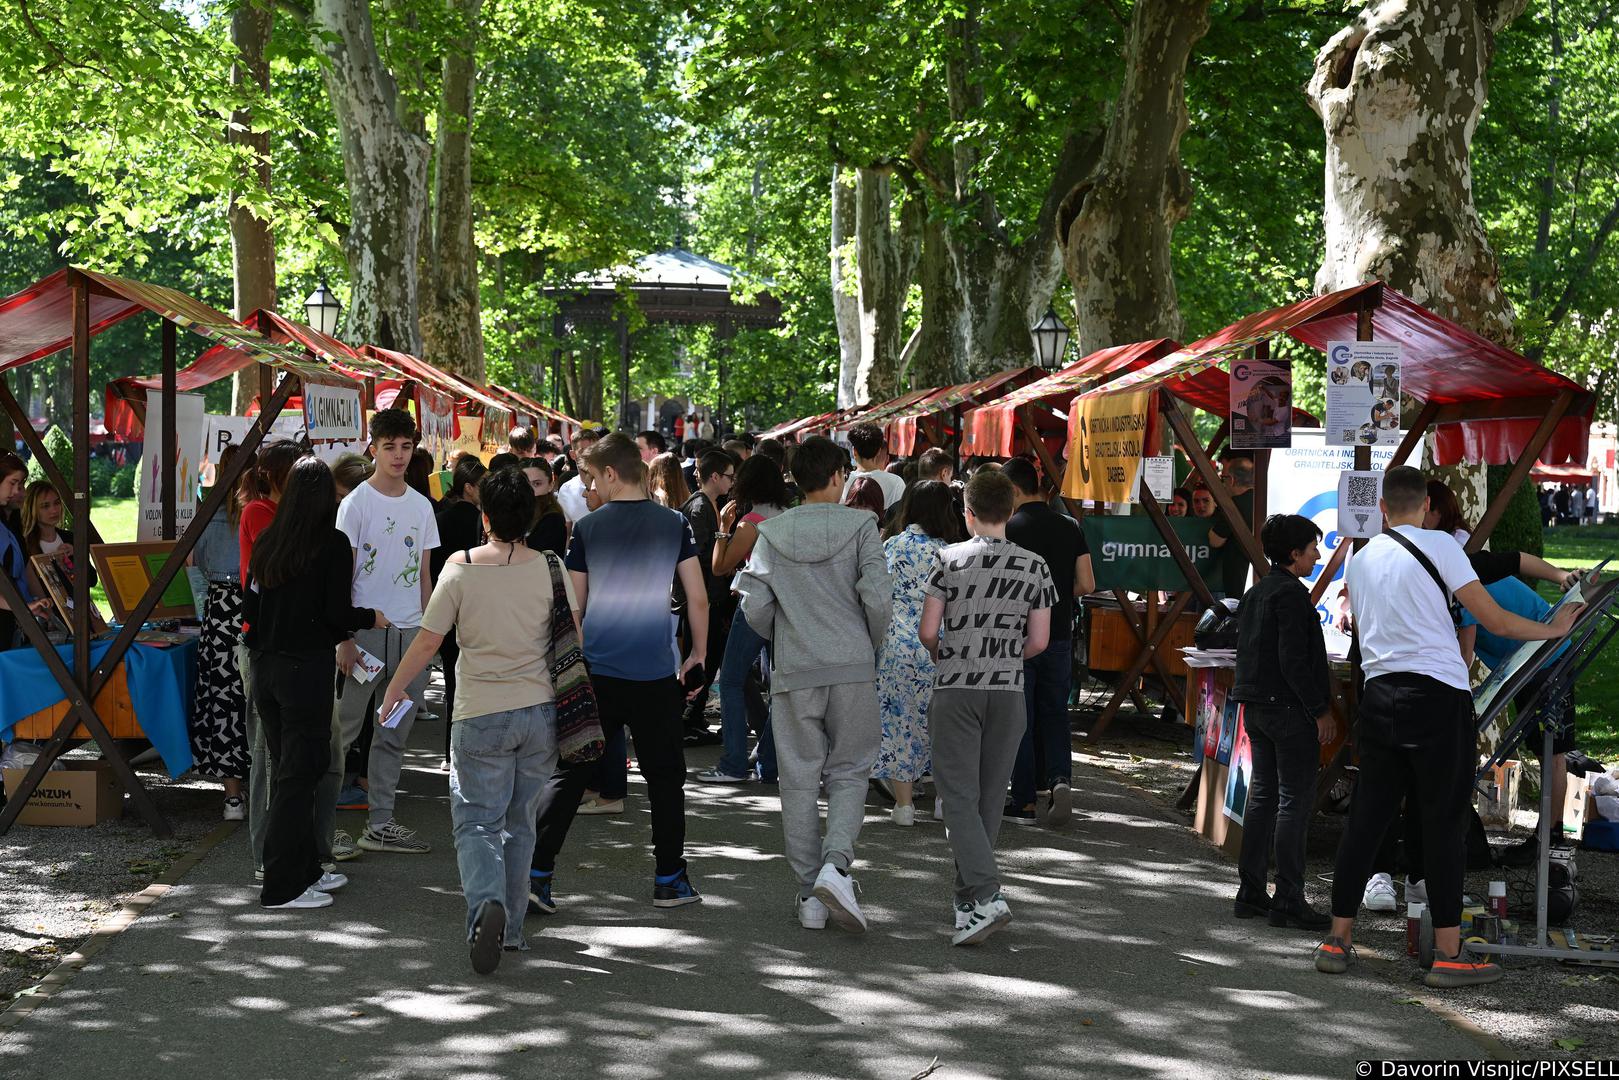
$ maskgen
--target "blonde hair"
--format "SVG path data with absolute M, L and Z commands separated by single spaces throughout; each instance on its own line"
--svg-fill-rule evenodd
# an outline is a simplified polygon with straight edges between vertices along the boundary
M 60 529 L 67 524 L 66 503 L 53 483 L 46 479 L 39 479 L 27 484 L 21 510 L 22 539 L 24 547 L 30 555 L 40 553 L 38 534 L 40 523 L 38 515 L 38 506 L 45 493 L 49 492 L 56 495 L 63 504 L 64 516 L 61 524 L 56 527 Z

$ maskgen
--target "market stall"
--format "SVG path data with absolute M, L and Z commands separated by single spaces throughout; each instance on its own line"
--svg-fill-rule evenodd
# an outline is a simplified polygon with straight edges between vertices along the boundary
M 1039 379 L 1041 370 L 1030 365 L 1000 371 L 984 378 L 935 390 L 912 405 L 903 408 L 886 421 L 889 451 L 896 456 L 913 456 L 925 449 L 924 443 L 940 448 L 951 447 L 959 454 L 961 447 L 962 412 L 967 408 L 989 402 Z
M 74 573 L 71 582 L 71 646 L 61 655 L 36 619 L 18 618 L 20 626 L 56 687 L 45 696 L 66 702 L 67 709 L 0 815 L 0 833 L 5 833 L 80 726 L 94 740 L 138 811 L 161 836 L 173 831 L 116 746 L 94 704 L 122 668 L 127 684 L 143 663 L 129 654 L 150 615 L 159 608 L 211 517 L 221 509 L 247 461 L 243 454 L 220 478 L 184 531 L 176 538 L 178 488 L 175 416 L 179 329 L 188 329 L 214 344 L 234 349 L 284 376 L 242 444 L 247 451 L 255 450 L 289 399 L 300 390 L 318 386 L 354 390 L 357 384 L 328 368 L 311 363 L 305 350 L 278 343 L 175 290 L 70 266 L 0 302 L 0 373 L 71 347 L 72 380 L 71 433 L 75 442 L 71 482 L 31 429 L 4 380 L 0 380 L 0 407 L 6 408 L 45 473 L 64 495 L 74 521 L 73 566 L 89 567 L 94 529 L 90 483 L 90 348 L 94 335 L 144 311 L 159 316 L 163 461 L 160 469 L 162 537 L 173 546 L 153 562 L 144 588 L 125 621 L 103 648 L 93 638 L 88 572 Z M 26 609 L 21 593 L 7 575 L 0 575 L 0 595 L 14 612 Z M 272 377 L 267 371 L 260 385 L 269 385 Z

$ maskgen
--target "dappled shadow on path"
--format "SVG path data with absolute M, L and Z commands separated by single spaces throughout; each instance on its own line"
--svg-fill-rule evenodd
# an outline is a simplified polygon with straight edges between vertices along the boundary
M 1229 920 L 1233 871 L 1183 827 L 1163 819 L 1115 781 L 1085 769 L 1075 783 L 1085 818 L 1061 833 L 1008 826 L 1002 836 L 1013 926 L 976 950 L 949 947 L 951 861 L 940 824 L 897 829 L 874 802 L 861 838 L 857 871 L 872 929 L 864 936 L 802 930 L 794 919 L 773 788 L 688 787 L 688 855 L 704 904 L 665 912 L 650 907 L 649 821 L 637 782 L 622 818 L 580 818 L 557 867 L 558 915 L 527 919 L 532 952 L 509 955 L 493 978 L 472 976 L 460 936 L 463 914 L 441 777 L 423 753 L 409 772 L 399 815 L 437 845 L 429 857 L 375 856 L 344 864 L 353 881 L 330 909 L 302 913 L 264 912 L 251 886 L 244 831 L 210 855 L 188 880 L 0 1045 L 0 1074 L 47 1053 L 60 1073 L 119 1055 L 154 1077 L 598 1077 L 619 1080 L 685 1075 L 720 1078 L 911 1077 L 938 1058 L 938 1077 L 1192 1076 L 1341 1076 L 1356 1058 L 1476 1056 L 1478 1048 L 1425 1010 L 1399 1005 L 1390 986 L 1362 975 L 1331 979 L 1309 971 L 1310 937 Z

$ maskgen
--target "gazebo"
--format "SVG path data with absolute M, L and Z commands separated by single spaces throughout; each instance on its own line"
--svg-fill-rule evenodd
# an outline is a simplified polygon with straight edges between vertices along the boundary
M 589 322 L 614 324 L 617 329 L 620 371 L 619 424 L 629 431 L 638 426 L 630 416 L 629 377 L 632 335 L 622 301 L 625 291 L 633 296 L 636 307 L 650 324 L 714 324 L 720 343 L 719 399 L 717 413 L 724 416 L 726 364 L 730 341 L 738 328 L 766 329 L 781 325 L 782 302 L 767 292 L 758 292 L 749 300 L 738 300 L 734 291 L 749 280 L 742 271 L 678 247 L 646 255 L 632 264 L 582 276 L 571 286 L 544 289 L 544 295 L 558 302 L 552 330 L 557 343 L 553 350 L 553 387 L 560 386 L 561 343 L 574 326 Z

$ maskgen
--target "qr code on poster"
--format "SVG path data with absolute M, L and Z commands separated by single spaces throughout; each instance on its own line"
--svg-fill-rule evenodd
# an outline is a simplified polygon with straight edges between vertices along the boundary
M 1352 506 L 1376 506 L 1380 496 L 1378 477 L 1353 475 L 1347 479 L 1347 503 Z

